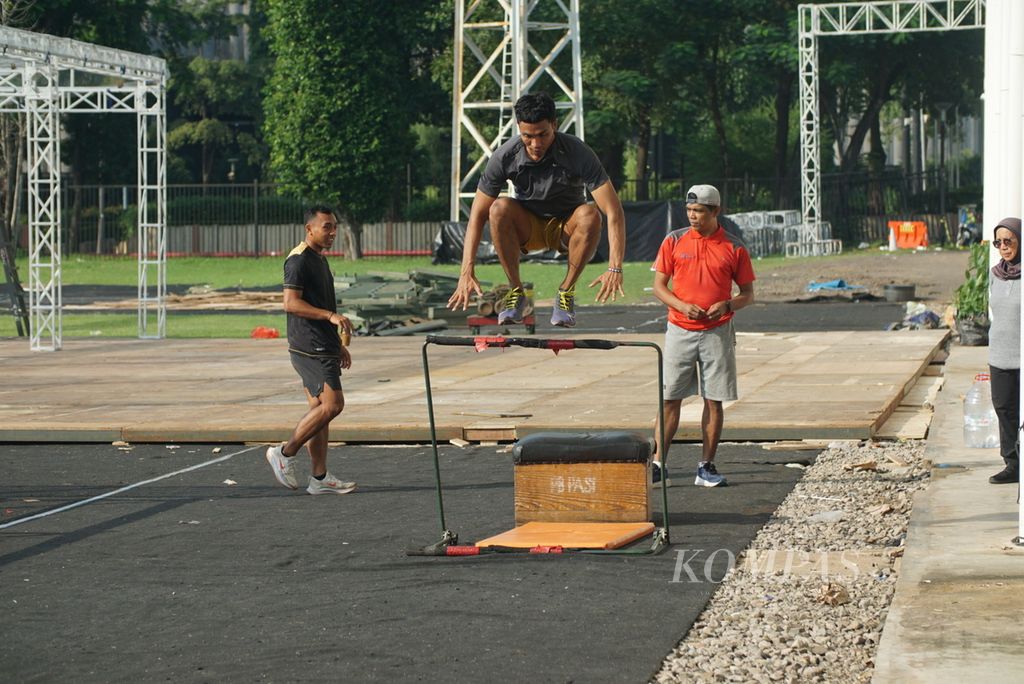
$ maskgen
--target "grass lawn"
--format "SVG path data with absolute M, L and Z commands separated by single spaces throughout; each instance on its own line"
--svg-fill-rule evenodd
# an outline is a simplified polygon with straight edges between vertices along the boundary
M 285 314 L 273 313 L 231 314 L 204 313 L 198 314 L 167 311 L 167 338 L 230 338 L 249 337 L 252 330 L 257 326 L 274 327 L 284 335 L 286 324 Z M 120 313 L 64 313 L 62 320 L 63 337 L 113 337 L 134 338 L 138 337 L 137 318 L 136 312 Z M 5 312 L 4 318 L 0 318 L 0 338 L 16 336 L 14 318 Z
M 169 285 L 207 285 L 215 289 L 270 287 L 281 285 L 283 257 L 182 257 L 167 259 L 167 280 Z M 284 334 L 284 314 L 203 314 L 168 311 L 167 316 L 167 337 L 248 337 L 252 329 L 259 325 L 276 328 Z M 101 257 L 86 255 L 68 255 L 62 263 L 62 282 L 66 285 L 120 285 L 135 286 L 137 282 L 137 260 L 132 257 Z M 62 317 L 63 337 L 137 337 L 137 326 L 135 313 L 65 313 Z M 430 270 L 458 275 L 460 267 L 454 264 L 432 265 L 429 257 L 373 258 L 350 262 L 336 256 L 330 262 L 335 275 L 381 272 L 407 273 L 412 270 Z M 624 263 L 624 297 L 617 300 L 620 305 L 653 302 L 653 295 L 644 288 L 651 288 L 652 276 L 649 263 Z M 563 264 L 529 264 L 522 265 L 521 273 L 524 280 L 533 282 L 536 300 L 552 299 L 566 271 Z M 588 266 L 577 286 L 577 300 L 580 305 L 593 304 L 597 288 L 591 290 L 586 286 L 604 271 L 605 265 L 596 263 Z M 501 265 L 477 265 L 477 278 L 495 285 L 506 281 Z M 6 309 L 6 297 L 0 297 L 0 337 L 16 336 L 15 322 Z M 28 270 L 27 259 L 23 257 L 16 262 L 24 284 Z M 781 256 L 758 261 L 757 268 L 767 268 L 774 261 L 783 261 Z

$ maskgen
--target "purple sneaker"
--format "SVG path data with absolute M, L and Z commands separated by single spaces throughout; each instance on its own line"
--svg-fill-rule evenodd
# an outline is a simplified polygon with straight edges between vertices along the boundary
M 502 303 L 503 308 L 498 315 L 498 324 L 503 325 L 509 323 L 513 323 L 517 324 L 522 322 L 524 318 L 527 306 L 527 298 L 521 286 L 509 290 L 505 296 Z
M 575 326 L 576 322 L 574 307 L 575 292 L 574 287 L 567 290 L 559 288 L 552 313 L 551 322 L 552 326 L 566 327 L 570 328 Z

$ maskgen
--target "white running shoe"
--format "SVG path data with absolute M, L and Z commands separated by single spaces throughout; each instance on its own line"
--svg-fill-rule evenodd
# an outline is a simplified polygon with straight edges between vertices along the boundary
M 273 471 L 275 478 L 281 485 L 293 490 L 298 489 L 298 482 L 294 473 L 294 464 L 292 458 L 288 458 L 283 455 L 281 445 L 268 448 L 266 452 L 266 459 Z
M 312 495 L 316 495 L 329 493 L 340 494 L 346 494 L 351 492 L 356 489 L 356 482 L 342 482 L 328 472 L 323 480 L 318 480 L 311 476 L 309 479 L 309 484 L 306 491 Z

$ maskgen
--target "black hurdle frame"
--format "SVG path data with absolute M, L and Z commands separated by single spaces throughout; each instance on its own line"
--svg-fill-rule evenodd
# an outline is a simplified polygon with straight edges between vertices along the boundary
M 655 350 L 658 363 L 658 389 L 657 428 L 660 434 L 662 474 L 661 484 L 662 502 L 662 527 L 654 530 L 654 544 L 648 549 L 572 549 L 573 552 L 616 555 L 642 555 L 660 553 L 671 543 L 666 481 L 668 449 L 665 442 L 664 421 L 664 383 L 663 354 L 661 348 L 654 342 L 599 339 L 582 339 L 482 336 L 465 337 L 457 336 L 427 335 L 422 346 L 422 357 L 431 440 L 441 534 L 440 541 L 422 548 L 408 550 L 407 555 L 451 556 L 478 555 L 482 553 L 560 553 L 566 550 L 556 547 L 552 549 L 511 549 L 503 548 L 490 551 L 476 547 L 458 546 L 458 535 L 447 528 L 445 517 L 434 411 L 429 370 L 428 349 L 429 345 L 450 346 L 492 347 L 505 348 L 514 346 L 550 350 L 556 352 L 576 349 L 609 350 L 621 347 L 647 347 Z

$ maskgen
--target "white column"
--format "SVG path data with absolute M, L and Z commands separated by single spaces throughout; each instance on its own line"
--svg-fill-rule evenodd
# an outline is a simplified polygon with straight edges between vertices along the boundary
M 23 77 L 26 111 L 29 239 L 29 278 L 30 348 L 34 351 L 56 351 L 62 348 L 62 290 L 61 257 L 60 146 L 57 69 L 47 64 L 27 63 Z
M 573 117 L 575 121 L 574 135 L 585 140 L 583 106 L 582 60 L 581 55 L 581 39 L 579 17 L 579 0 L 571 0 L 569 21 L 570 25 L 569 33 L 572 44 L 573 80 L 573 91 L 575 95 L 575 103 Z
M 1003 116 L 1003 137 L 999 142 L 1005 150 L 1021 150 L 1024 143 L 1024 132 L 1020 126 L 1024 93 L 1024 2 L 1004 0 L 1004 29 L 1006 76 L 1004 83 Z M 997 221 L 1006 216 L 1020 216 L 1022 201 L 1021 179 L 1022 171 L 1022 161 L 1019 154 L 1002 153 L 1003 163 L 1002 171 L 1005 175 L 1003 187 L 1005 213 L 989 218 Z
M 146 339 L 160 339 L 166 336 L 166 147 L 165 87 L 163 83 L 155 84 L 140 82 L 136 92 L 136 105 L 138 134 L 138 337 Z
M 459 221 L 461 213 L 460 206 L 461 174 L 461 131 L 463 111 L 463 78 L 464 18 L 465 4 L 464 0 L 454 0 L 455 18 L 453 54 L 453 89 L 451 162 L 450 171 L 450 221 Z
M 1010 37 L 1009 58 L 1010 101 L 1006 110 L 1013 113 L 1009 123 L 1016 141 L 1015 147 L 1007 147 L 1008 150 L 1017 150 L 1017 154 L 1006 154 L 1008 161 L 1007 178 L 1013 203 L 1008 215 L 1024 218 L 1024 82 L 1024 3 L 1010 2 L 1009 20 L 1005 23 Z M 1018 527 L 1016 542 L 1024 546 L 1024 502 L 1019 502 Z M 1024 317 L 1022 317 L 1021 344 L 1024 353 Z M 1020 400 L 1024 403 L 1024 390 Z M 1024 301 L 1022 301 L 1022 313 L 1024 313 Z
M 799 33 L 798 39 L 799 127 L 801 160 L 802 220 L 799 239 L 800 255 L 805 247 L 818 244 L 821 223 L 820 180 L 820 148 L 818 126 L 818 83 L 816 10 L 812 6 L 802 5 L 798 9 Z M 788 245 L 786 253 L 790 257 Z M 809 252 L 817 255 L 817 250 Z
M 986 4 L 984 100 L 984 200 L 983 223 L 985 239 L 991 239 L 994 224 L 1003 217 L 1015 215 L 1020 208 L 1019 157 L 1007 150 L 1019 150 L 1022 138 L 1019 122 L 1022 71 L 1018 60 L 1011 59 L 1011 43 L 1020 41 L 1019 30 L 1016 23 L 1024 6 L 1016 0 L 989 0 Z M 999 258 L 993 253 L 993 262 Z

